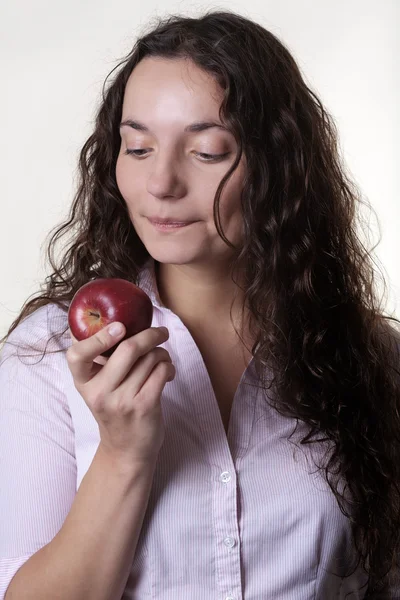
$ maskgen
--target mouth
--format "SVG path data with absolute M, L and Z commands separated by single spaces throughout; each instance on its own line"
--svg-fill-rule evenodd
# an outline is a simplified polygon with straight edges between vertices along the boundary
M 157 230 L 162 231 L 170 231 L 175 230 L 182 229 L 189 226 L 194 224 L 196 222 L 159 222 L 148 219 L 148 220 L 153 227 Z

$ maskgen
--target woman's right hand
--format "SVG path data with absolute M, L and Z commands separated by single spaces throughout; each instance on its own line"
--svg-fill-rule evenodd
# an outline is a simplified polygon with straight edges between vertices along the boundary
M 146 464 L 154 464 L 164 440 L 165 432 L 160 399 L 166 382 L 172 380 L 175 375 L 175 369 L 167 349 L 156 347 L 168 339 L 169 333 L 166 328 L 149 328 L 121 342 L 103 366 L 93 361 L 124 337 L 126 331 L 124 325 L 119 336 L 111 336 L 108 326 L 83 341 L 78 341 L 71 335 L 73 342 L 66 354 L 68 365 L 76 387 L 98 423 L 101 441 L 99 445 L 106 453 L 125 464 L 134 466 Z

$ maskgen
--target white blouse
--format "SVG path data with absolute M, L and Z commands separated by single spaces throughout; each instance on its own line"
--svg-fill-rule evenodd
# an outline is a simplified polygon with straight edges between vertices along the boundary
M 304 422 L 290 443 L 287 439 L 296 424 L 294 419 L 283 417 L 269 406 L 257 382 L 253 358 L 242 376 L 232 406 L 228 432 L 226 436 L 217 402 L 202 356 L 191 335 L 178 316 L 160 304 L 152 258 L 143 270 L 139 284 L 151 298 L 154 309 L 152 326 L 167 326 L 171 336 L 162 346 L 168 350 L 176 369 L 175 379 L 165 385 L 161 400 L 166 431 L 165 441 L 159 455 L 146 514 L 123 600 L 354 600 L 364 598 L 366 577 L 359 567 L 348 579 L 343 576 L 354 565 L 355 556 L 349 521 L 342 513 L 328 485 L 311 460 L 312 453 L 327 451 L 327 447 L 314 445 L 298 448 L 293 442 L 302 438 L 306 430 Z M 63 524 L 82 480 L 90 465 L 100 440 L 97 422 L 74 386 L 64 352 L 31 358 L 14 356 L 14 343 L 38 344 L 67 326 L 67 315 L 53 303 L 37 310 L 14 330 L 1 354 L 0 381 L 0 600 L 16 571 L 33 554 L 53 539 Z M 68 348 L 72 341 L 67 331 L 58 347 Z M 53 340 L 48 347 L 51 351 L 57 347 Z

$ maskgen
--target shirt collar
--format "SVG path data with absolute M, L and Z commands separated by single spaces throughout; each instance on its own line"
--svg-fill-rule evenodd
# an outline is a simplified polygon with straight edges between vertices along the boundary
M 155 262 L 154 258 L 150 256 L 146 261 L 139 273 L 137 284 L 150 298 L 153 306 L 165 311 L 170 311 L 162 303 L 159 293 L 155 269 Z M 254 368 L 254 357 L 250 360 L 249 369 Z M 258 350 L 260 344 L 256 345 Z
M 141 270 L 139 274 L 138 279 L 137 285 L 149 296 L 153 305 L 159 308 L 163 307 L 159 294 L 156 276 L 155 267 L 155 262 L 154 258 L 150 256 L 146 261 Z

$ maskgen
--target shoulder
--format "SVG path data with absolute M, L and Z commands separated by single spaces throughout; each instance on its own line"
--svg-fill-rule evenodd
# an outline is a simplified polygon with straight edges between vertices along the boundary
M 1 356 L 11 354 L 21 350 L 30 351 L 34 353 L 47 351 L 66 350 L 72 342 L 68 330 L 68 307 L 64 310 L 54 303 L 50 303 L 40 307 L 25 317 L 9 335 L 0 351 Z

